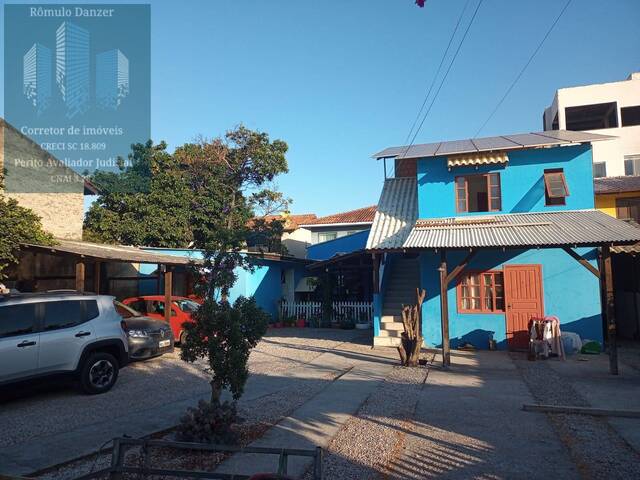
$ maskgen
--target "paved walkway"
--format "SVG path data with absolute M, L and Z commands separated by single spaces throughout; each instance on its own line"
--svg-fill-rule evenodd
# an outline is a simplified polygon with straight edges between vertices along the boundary
M 404 454 L 389 466 L 390 471 L 386 478 L 401 479 L 421 479 L 428 478 L 461 479 L 475 478 L 492 479 L 547 479 L 552 478 L 575 479 L 580 478 L 565 449 L 544 416 L 532 415 L 521 410 L 522 404 L 533 400 L 514 365 L 505 352 L 480 352 L 472 353 L 453 351 L 452 356 L 452 367 L 444 372 L 441 368 L 441 357 L 436 356 L 425 387 L 422 391 L 417 406 L 412 427 L 407 431 Z
M 397 361 L 395 351 L 386 349 L 374 351 L 360 357 L 354 356 L 351 346 L 344 346 L 332 352 L 324 353 L 313 364 L 303 368 L 298 372 L 305 376 L 309 374 L 313 375 L 313 370 L 319 368 L 345 372 L 319 393 L 304 404 L 291 415 L 281 421 L 249 446 L 256 447 L 312 449 L 318 446 L 325 448 L 348 419 L 357 412 L 363 402 L 378 388 Z M 250 475 L 263 472 L 274 472 L 278 470 L 278 455 L 236 454 L 217 468 L 216 473 Z M 290 457 L 288 465 L 288 474 L 294 478 L 299 478 L 307 469 L 313 460 L 307 457 Z

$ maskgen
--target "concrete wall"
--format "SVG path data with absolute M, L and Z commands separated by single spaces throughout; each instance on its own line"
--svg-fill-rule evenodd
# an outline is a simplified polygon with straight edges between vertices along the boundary
M 365 225 L 328 225 L 308 227 L 311 231 L 311 244 L 314 245 L 320 243 L 319 234 L 325 232 L 335 232 L 337 236 L 336 238 L 340 238 L 346 236 L 351 235 L 356 232 L 368 231 L 372 225 L 368 223 Z
M 595 207 L 613 217 L 616 217 L 616 199 L 621 198 L 627 198 L 640 197 L 640 192 L 624 192 L 626 193 L 606 194 L 602 194 L 596 195 L 595 200 Z
M 311 231 L 304 228 L 299 228 L 291 232 L 284 232 L 281 238 L 282 244 L 287 250 L 288 255 L 298 258 L 306 258 L 306 249 L 311 243 Z
M 558 89 L 552 103 L 545 111 L 546 117 L 545 130 L 551 130 L 551 124 L 557 112 L 559 124 L 560 129 L 566 129 L 565 108 L 575 106 L 612 102 L 616 100 L 618 108 L 618 125 L 621 125 L 620 109 L 623 107 L 640 105 L 640 74 L 634 73 L 632 79 L 622 81 Z M 605 129 L 589 130 L 591 132 L 614 136 L 618 138 L 613 140 L 594 142 L 593 147 L 593 162 L 606 162 L 607 176 L 624 176 L 624 155 L 640 154 L 640 125 Z
M 332 240 L 312 245 L 307 248 L 307 258 L 315 260 L 325 260 L 330 258 L 337 254 L 344 254 L 359 250 L 364 249 L 370 230 L 365 230 L 354 234 L 342 236 Z
M 479 167 L 457 167 L 449 171 L 446 157 L 418 160 L 418 193 L 420 218 L 437 218 L 470 215 L 491 215 L 497 213 L 517 213 L 537 211 L 568 210 L 594 208 L 594 199 L 591 160 L 591 151 L 589 145 L 572 146 L 525 150 L 509 152 L 509 161 L 506 166 L 486 165 Z M 502 211 L 496 212 L 456 213 L 455 196 L 455 176 L 468 174 L 500 172 L 502 199 Z M 566 199 L 566 205 L 554 206 L 545 206 L 545 190 L 543 177 L 544 169 L 563 168 L 570 195 Z
M 504 264 L 542 264 L 544 311 L 546 315 L 555 315 L 560 319 L 562 331 L 576 332 L 584 339 L 596 340 L 602 343 L 602 327 L 599 282 L 596 277 L 561 249 L 543 249 L 539 250 L 516 250 L 503 252 L 499 250 L 480 251 L 467 268 L 474 270 L 502 270 Z M 453 280 L 448 289 L 450 339 L 452 349 L 465 342 L 471 342 L 476 348 L 487 349 L 490 337 L 496 340 L 499 348 L 506 349 L 506 318 L 504 313 L 482 314 L 458 313 L 457 306 L 457 283 Z M 428 295 L 423 306 L 423 333 L 427 346 L 441 346 L 440 290 L 439 267 L 440 255 L 432 252 L 425 252 L 420 255 L 421 283 Z M 447 259 L 451 268 L 460 263 L 468 252 L 450 252 Z M 596 249 L 577 249 L 576 251 L 587 258 L 593 265 L 597 266 Z

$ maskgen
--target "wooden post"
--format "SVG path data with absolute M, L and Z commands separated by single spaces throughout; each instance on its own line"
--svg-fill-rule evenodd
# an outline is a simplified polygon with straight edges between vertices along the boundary
M 372 254 L 373 258 L 373 267 L 372 271 L 373 275 L 372 274 L 373 288 L 373 293 L 379 293 L 379 274 L 380 260 L 380 256 L 376 254 Z
M 446 250 L 442 248 L 441 252 L 440 277 L 441 316 L 442 346 L 443 367 L 447 368 L 450 364 L 449 324 L 448 307 L 448 292 L 447 271 Z
M 172 274 L 171 267 L 165 265 L 164 280 L 164 294 L 165 298 L 164 303 L 164 308 L 165 322 L 170 323 L 171 314 L 172 298 Z
M 83 261 L 79 261 L 76 263 L 75 286 L 76 291 L 80 292 L 84 292 L 85 276 L 85 265 Z
M 97 261 L 94 264 L 94 268 L 93 289 L 95 294 L 100 294 L 100 286 L 101 266 L 101 262 Z
M 618 375 L 618 362 L 616 336 L 615 301 L 610 249 L 606 245 L 602 247 L 602 260 L 604 271 L 604 276 L 601 276 L 604 284 L 603 289 L 605 293 L 605 304 L 603 310 L 605 310 L 607 330 L 607 339 L 609 354 L 609 359 L 610 373 L 613 375 Z

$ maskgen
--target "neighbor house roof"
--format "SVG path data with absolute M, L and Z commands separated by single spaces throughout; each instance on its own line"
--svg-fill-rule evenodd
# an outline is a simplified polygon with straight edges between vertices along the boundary
M 147 251 L 137 247 L 129 246 L 101 244 L 88 242 L 57 239 L 55 245 L 49 246 L 30 244 L 24 244 L 23 249 L 36 252 L 63 255 L 68 255 L 96 260 L 120 262 L 174 265 L 187 265 L 193 263 L 198 264 L 202 262 L 200 259 L 166 254 Z
M 610 244 L 631 244 L 640 241 L 640 228 L 593 209 L 586 210 L 519 213 L 425 219 L 417 219 L 418 213 L 416 180 L 412 178 L 386 179 L 379 203 L 379 210 L 373 223 L 366 246 L 367 250 L 389 250 L 455 248 L 544 247 L 577 246 L 592 246 Z
M 375 205 L 350 211 L 339 213 L 317 218 L 311 221 L 306 222 L 301 226 L 313 226 L 337 224 L 360 224 L 373 222 L 374 216 L 376 212 L 377 206 Z
M 298 229 L 302 225 L 312 221 L 318 217 L 314 214 L 310 213 L 311 214 L 303 214 L 293 215 L 287 214 L 271 215 L 267 215 L 262 218 L 268 223 L 279 220 L 284 221 L 284 231 L 292 231 Z M 254 221 L 261 217 L 257 217 L 251 220 L 247 223 L 251 227 Z
M 478 138 L 394 147 L 388 148 L 373 155 L 374 158 L 384 158 L 413 159 L 494 151 L 515 150 L 540 147 L 546 147 L 570 144 L 579 144 L 602 140 L 608 140 L 616 137 L 586 132 L 562 130 L 552 130 L 540 132 Z
M 608 194 L 640 191 L 640 176 L 620 176 L 616 177 L 610 177 L 594 178 L 594 190 L 596 194 Z

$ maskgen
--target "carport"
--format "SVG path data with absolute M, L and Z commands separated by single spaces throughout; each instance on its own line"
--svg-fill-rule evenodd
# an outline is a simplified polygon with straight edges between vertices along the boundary
M 87 285 L 91 285 L 90 291 L 100 294 L 109 294 L 109 286 L 102 283 L 101 273 L 106 264 L 116 263 L 127 264 L 153 264 L 158 265 L 159 274 L 158 280 L 161 272 L 164 286 L 165 303 L 170 305 L 170 300 L 173 289 L 173 270 L 180 266 L 186 267 L 201 264 L 201 260 L 193 258 L 175 256 L 143 250 L 133 246 L 112 245 L 57 239 L 55 245 L 49 246 L 30 244 L 23 244 L 21 248 L 21 256 L 33 254 L 34 258 L 33 262 L 24 262 L 15 272 L 16 282 L 37 280 L 35 273 L 39 263 L 45 263 L 49 257 L 56 257 L 65 259 L 75 267 L 74 282 L 75 290 L 81 292 L 87 290 Z M 69 276 L 59 276 L 57 280 L 69 281 Z M 170 309 L 165 309 L 166 321 L 169 321 Z M 56 280 L 55 275 L 47 277 L 48 281 Z M 36 286 L 34 290 L 39 290 Z

